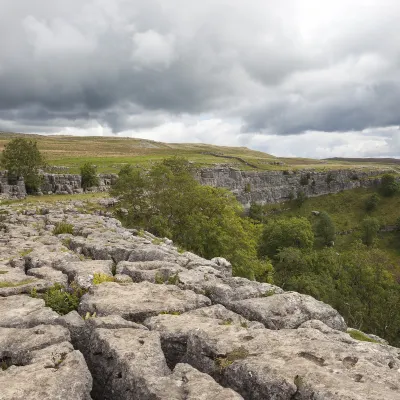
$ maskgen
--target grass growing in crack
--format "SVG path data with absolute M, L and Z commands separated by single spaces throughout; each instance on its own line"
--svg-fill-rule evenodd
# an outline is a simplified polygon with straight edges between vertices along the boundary
M 181 315 L 181 312 L 177 311 L 162 311 L 164 312 L 160 312 L 159 315 L 172 315 L 177 316 Z
M 112 276 L 108 275 L 104 273 L 95 273 L 93 279 L 93 284 L 97 285 L 101 284 L 105 282 L 115 282 L 115 278 Z
M 346 332 L 354 339 L 359 341 L 363 341 L 375 343 L 379 343 L 379 342 L 371 338 L 359 331 L 348 330 L 350 331 Z
M 27 284 L 32 283 L 36 280 L 33 279 L 27 279 L 16 283 L 10 282 L 0 282 L 0 288 L 12 288 L 22 286 Z
M 64 222 L 58 222 L 55 226 L 52 233 L 54 234 L 52 235 L 65 234 L 73 234 L 73 225 L 63 221 Z
M 33 249 L 31 248 L 24 250 L 19 253 L 20 256 L 23 257 L 31 253 L 32 251 L 33 253 Z
M 217 357 L 214 362 L 221 372 L 226 368 L 230 366 L 235 361 L 247 358 L 249 354 L 248 350 L 241 346 L 241 347 L 235 349 L 228 353 L 224 356 Z

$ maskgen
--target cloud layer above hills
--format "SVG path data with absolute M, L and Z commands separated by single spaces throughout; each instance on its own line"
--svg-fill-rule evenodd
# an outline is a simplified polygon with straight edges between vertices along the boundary
M 184 0 L 40 0 L 0 0 L 0 130 L 45 133 L 134 136 L 164 141 L 203 142 L 230 145 L 244 145 L 276 154 L 319 157 L 340 156 L 400 156 L 400 112 L 400 43 L 397 39 L 400 4 L 397 0 L 325 0 L 228 0 L 204 0 L 200 2 Z

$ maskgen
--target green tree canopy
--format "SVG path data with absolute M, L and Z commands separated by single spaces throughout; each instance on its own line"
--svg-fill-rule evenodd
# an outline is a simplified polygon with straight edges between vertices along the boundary
M 279 249 L 287 247 L 308 248 L 312 248 L 314 241 L 314 236 L 310 222 L 306 218 L 300 217 L 293 217 L 291 218 L 287 218 L 275 220 L 265 225 L 259 247 L 259 255 L 262 257 L 267 256 L 271 258 L 275 257 Z
M 372 217 L 367 217 L 362 221 L 361 225 L 361 229 L 362 239 L 363 243 L 367 245 L 367 246 L 371 246 L 376 238 L 380 227 L 379 221 L 376 218 Z
M 394 175 L 390 174 L 384 174 L 381 179 L 380 186 L 380 191 L 383 195 L 387 197 L 392 196 L 398 192 L 399 190 L 399 185 Z
M 329 214 L 323 211 L 319 214 L 318 219 L 316 226 L 316 236 L 320 238 L 321 239 L 323 244 L 327 246 L 332 244 L 335 238 L 335 227 L 333 222 Z
M 227 258 L 232 264 L 237 275 L 269 281 L 273 266 L 266 260 L 257 260 L 257 243 L 260 232 L 260 228 L 248 219 L 242 217 L 243 209 L 231 193 L 225 190 L 201 185 L 195 180 L 191 172 L 191 166 L 186 159 L 173 157 L 156 164 L 147 172 L 127 165 L 120 171 L 118 180 L 110 193 L 119 198 L 121 206 L 127 209 L 128 213 L 123 219 L 125 224 L 132 227 L 138 227 L 149 231 L 158 236 L 171 238 L 179 245 L 204 257 L 209 258 L 220 256 Z
M 81 184 L 83 189 L 85 190 L 90 187 L 97 186 L 98 186 L 99 182 L 99 180 L 97 174 L 97 170 L 96 166 L 95 166 L 90 163 L 85 163 L 80 169 L 80 171 L 82 182 Z
M 10 180 L 15 180 L 23 176 L 26 187 L 28 193 L 34 193 L 39 189 L 41 180 L 39 173 L 39 169 L 45 165 L 44 159 L 37 146 L 36 141 L 23 138 L 16 138 L 7 143 L 2 153 L 1 162 L 2 167 L 8 170 Z

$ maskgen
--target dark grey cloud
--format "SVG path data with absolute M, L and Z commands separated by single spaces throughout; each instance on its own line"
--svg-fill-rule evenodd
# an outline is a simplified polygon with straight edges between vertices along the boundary
M 79 128 L 81 133 L 94 122 L 115 134 L 127 132 L 171 132 L 164 125 L 179 123 L 188 129 L 186 139 L 211 140 L 201 128 L 193 129 L 195 120 L 204 125 L 204 117 L 221 121 L 213 125 L 228 143 L 252 143 L 252 135 L 300 135 L 308 131 L 333 132 L 347 132 L 400 125 L 398 106 L 400 98 L 400 44 L 397 40 L 400 3 L 394 0 L 348 1 L 286 0 L 281 1 L 235 0 L 205 0 L 201 2 L 148 0 L 67 0 L 33 2 L 29 0 L 0 0 L 0 130 L 11 129 L 39 132 L 58 132 L 66 128 Z M 227 132 L 230 123 L 232 132 L 231 140 Z M 182 132 L 178 140 L 186 140 Z M 333 146 L 327 140 L 324 146 Z

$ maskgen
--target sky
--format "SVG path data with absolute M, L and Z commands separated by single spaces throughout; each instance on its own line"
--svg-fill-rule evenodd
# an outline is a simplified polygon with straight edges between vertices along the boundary
M 244 146 L 276 155 L 322 158 L 331 157 L 400 157 L 400 38 L 399 34 L 400 0 L 84 0 L 0 0 L 0 131 L 98 136 L 105 135 L 126 136 L 168 142 L 200 142 L 221 145 Z

